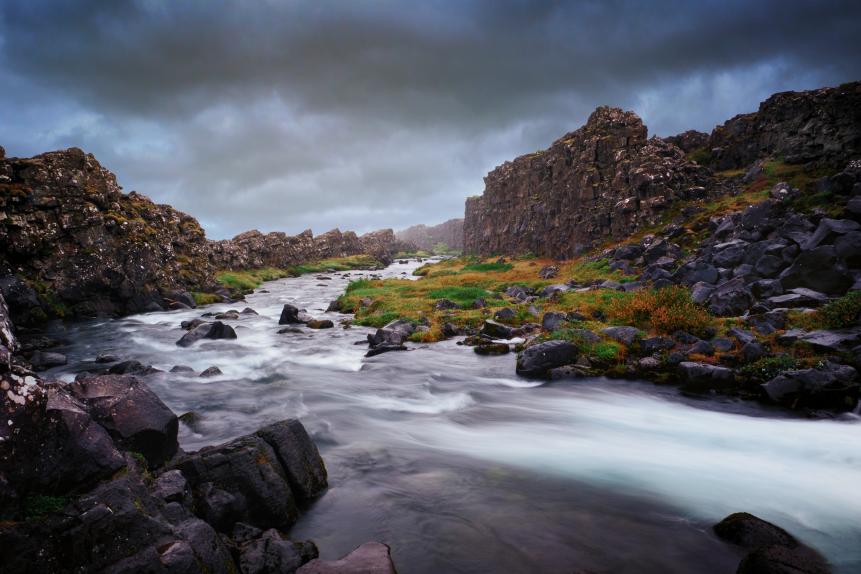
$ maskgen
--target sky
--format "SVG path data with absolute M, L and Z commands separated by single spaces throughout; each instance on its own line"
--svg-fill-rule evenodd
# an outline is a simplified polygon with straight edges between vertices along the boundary
M 0 0 L 0 142 L 9 156 L 23 157 L 74 146 L 94 154 L 127 191 L 135 190 L 196 216 L 212 239 L 227 238 L 249 229 L 295 233 L 311 227 L 317 234 L 336 227 L 363 232 L 462 217 L 465 197 L 482 193 L 484 175 L 502 162 L 547 147 L 562 135 L 579 127 L 597 105 L 613 105 L 638 112 L 653 135 L 671 135 L 690 128 L 708 131 L 734 115 L 756 110 L 759 102 L 777 91 L 810 89 L 861 79 L 861 1 L 744 1 L 610 0 L 529 2 L 510 0 L 389 1 L 383 0 L 138 0 Z

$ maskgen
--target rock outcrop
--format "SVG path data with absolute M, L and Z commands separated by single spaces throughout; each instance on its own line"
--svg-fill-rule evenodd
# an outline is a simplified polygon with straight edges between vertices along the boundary
M 464 247 L 466 252 L 484 255 L 530 253 L 559 258 L 574 256 L 609 238 L 623 238 L 640 226 L 654 223 L 662 212 L 677 200 L 703 197 L 715 185 L 708 169 L 688 160 L 680 148 L 660 138 L 648 139 L 646 126 L 636 114 L 615 108 L 599 107 L 590 117 L 585 126 L 560 138 L 546 150 L 522 156 L 498 167 L 486 176 L 484 195 L 467 199 L 464 226 Z
M 778 156 L 788 163 L 804 163 L 813 162 L 834 167 L 841 167 L 861 154 L 861 82 L 852 82 L 836 87 L 809 91 L 776 93 L 761 103 L 757 112 L 737 116 L 714 129 L 704 147 L 709 157 L 709 163 L 717 169 L 743 168 L 761 157 Z
M 430 251 L 442 246 L 448 249 L 457 250 L 462 250 L 464 246 L 463 231 L 464 219 L 451 219 L 438 225 L 430 226 L 419 224 L 397 232 L 396 237 L 400 240 L 415 245 L 418 249 Z
M 17 325 L 39 323 L 47 316 L 90 316 L 100 314 L 125 314 L 160 308 L 175 298 L 176 291 L 205 290 L 214 287 L 213 269 L 208 260 L 208 244 L 203 230 L 194 218 L 165 205 L 158 205 L 139 193 L 124 194 L 112 173 L 100 165 L 93 155 L 74 148 L 27 158 L 0 158 L 0 245 L 0 286 Z
M 237 270 L 270 267 L 282 268 L 310 261 L 364 254 L 369 255 L 386 264 L 390 263 L 394 254 L 399 250 L 399 243 L 391 229 L 379 230 L 358 237 L 353 231 L 342 232 L 336 229 L 317 236 L 309 229 L 293 237 L 281 232 L 262 233 L 256 230 L 248 231 L 238 235 L 232 239 L 211 242 L 209 254 L 210 262 L 213 268 Z

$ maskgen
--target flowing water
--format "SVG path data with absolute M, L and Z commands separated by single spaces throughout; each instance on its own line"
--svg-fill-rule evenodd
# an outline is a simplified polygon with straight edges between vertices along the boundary
M 179 363 L 200 370 L 217 365 L 224 373 L 211 379 L 164 373 L 146 377 L 151 387 L 177 414 L 195 410 L 203 418 L 195 433 L 181 424 L 180 441 L 185 450 L 220 443 L 282 418 L 299 417 L 317 442 L 330 474 L 330 488 L 303 516 L 290 533 L 294 539 L 315 539 L 324 558 L 336 558 L 369 539 L 388 543 L 401 573 L 496 572 L 730 573 L 742 555 L 713 536 L 709 526 L 731 512 L 748 511 L 777 523 L 826 554 L 839 572 L 861 572 L 861 423 L 854 417 L 829 421 L 798 420 L 753 404 L 719 399 L 704 401 L 683 398 L 673 389 L 642 383 L 593 379 L 543 384 L 515 376 L 513 355 L 481 358 L 452 340 L 364 359 L 366 327 L 277 334 L 281 307 L 288 302 L 336 322 L 345 316 L 323 311 L 351 280 L 370 273 L 355 272 L 322 280 L 313 275 L 267 283 L 246 300 L 259 314 L 231 322 L 239 337 L 234 341 L 205 341 L 187 349 L 176 346 L 182 320 L 199 317 L 201 310 L 156 313 L 56 326 L 51 334 L 69 343 L 58 350 L 69 355 L 69 365 L 49 373 L 69 380 L 104 351 L 166 370 Z M 418 262 L 391 265 L 382 276 L 408 276 Z M 212 305 L 207 312 L 245 307 L 241 305 Z

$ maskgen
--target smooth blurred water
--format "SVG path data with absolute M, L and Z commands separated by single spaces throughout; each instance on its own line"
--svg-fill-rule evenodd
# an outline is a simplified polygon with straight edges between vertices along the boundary
M 111 352 L 166 370 L 179 363 L 200 370 L 217 365 L 225 374 L 210 379 L 164 373 L 147 377 L 149 384 L 176 413 L 195 411 L 203 416 L 197 433 L 181 425 L 181 442 L 186 451 L 227 440 L 279 419 L 298 416 L 317 442 L 330 474 L 330 490 L 306 512 L 290 536 L 315 539 L 325 558 L 335 558 L 371 538 L 391 544 L 399 572 L 452 572 L 634 572 L 733 573 L 742 554 L 714 537 L 709 526 L 731 512 L 747 511 L 778 523 L 828 556 L 840 572 L 861 572 L 861 423 L 854 417 L 838 421 L 802 421 L 752 404 L 720 399 L 701 401 L 680 397 L 674 389 L 642 383 L 596 379 L 544 384 L 516 377 L 513 357 L 480 357 L 451 340 L 365 359 L 366 345 L 355 345 L 371 330 L 359 327 L 277 334 L 281 306 L 289 302 L 337 322 L 346 316 L 323 311 L 351 280 L 369 273 L 353 272 L 350 277 L 332 273 L 328 282 L 313 275 L 267 283 L 243 304 L 210 306 L 206 312 L 249 306 L 261 314 L 230 322 L 239 334 L 236 341 L 206 341 L 185 349 L 176 346 L 182 320 L 198 317 L 202 310 L 145 314 L 122 319 L 56 325 L 51 334 L 70 343 L 59 350 L 69 355 L 70 365 L 51 372 L 69 380 L 102 352 Z M 390 265 L 382 275 L 407 277 L 419 263 Z

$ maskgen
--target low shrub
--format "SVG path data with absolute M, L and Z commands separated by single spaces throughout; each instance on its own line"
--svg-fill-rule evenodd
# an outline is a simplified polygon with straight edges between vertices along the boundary
M 746 376 L 764 381 L 768 381 L 787 371 L 797 369 L 799 365 L 796 359 L 788 355 L 779 355 L 775 356 L 762 358 L 741 368 L 741 373 Z
M 811 318 L 813 326 L 818 326 L 822 328 L 839 329 L 856 325 L 861 314 L 861 291 L 853 291 L 827 304 L 815 312 Z
M 465 265 L 462 269 L 463 271 L 482 272 L 502 272 L 511 270 L 514 266 L 510 263 L 498 262 L 489 262 L 487 263 L 478 263 Z
M 700 336 L 713 323 L 713 319 L 706 310 L 693 302 L 687 288 L 679 286 L 673 286 L 662 289 L 637 291 L 611 301 L 608 306 L 608 317 L 619 323 L 646 329 L 650 328 L 659 333 L 668 334 L 681 330 Z

